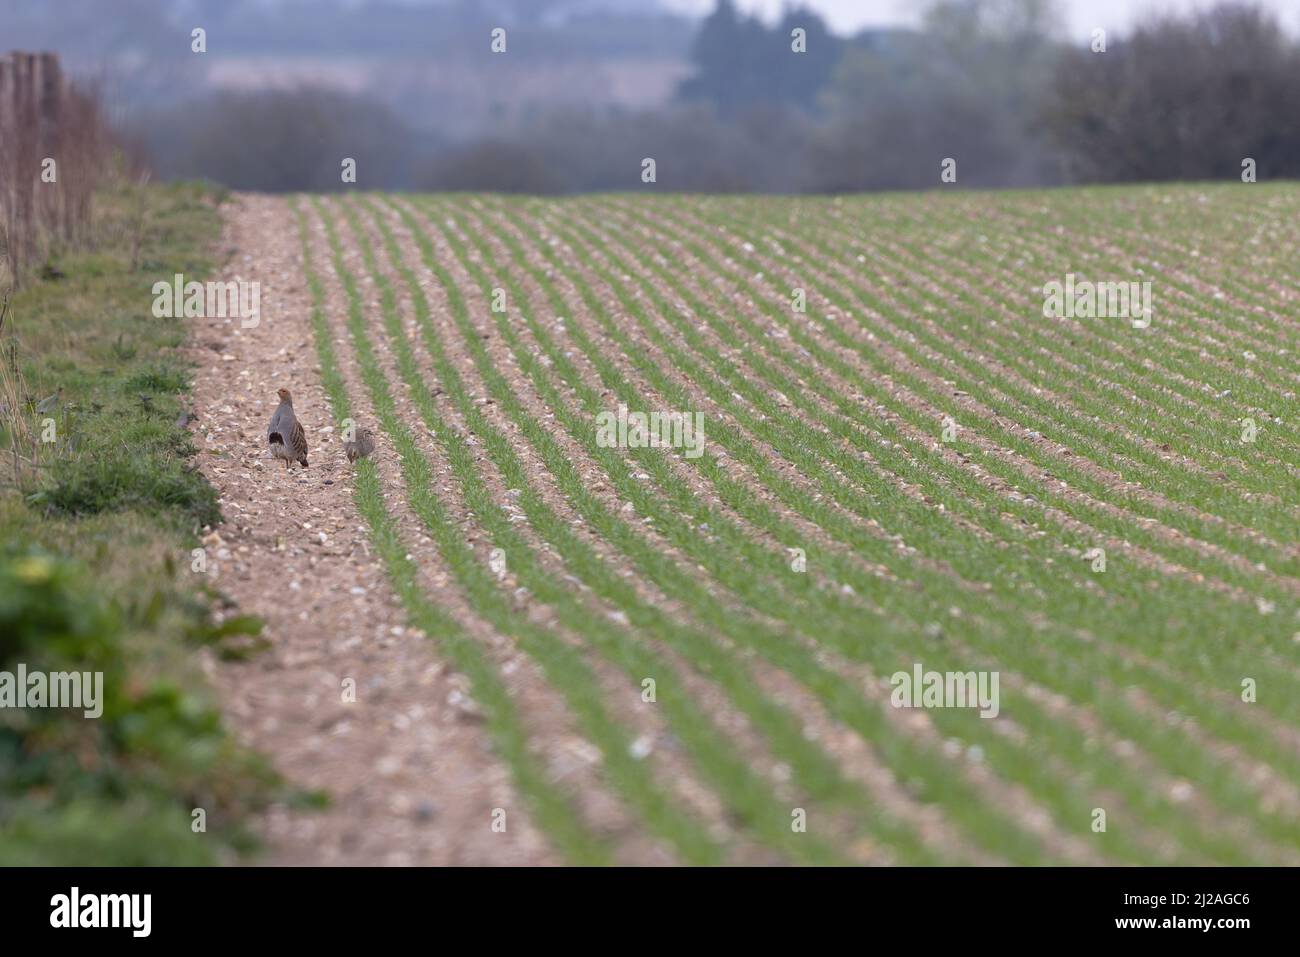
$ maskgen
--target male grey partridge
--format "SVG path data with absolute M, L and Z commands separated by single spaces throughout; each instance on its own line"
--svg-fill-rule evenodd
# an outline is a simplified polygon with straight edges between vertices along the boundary
M 271 418 L 268 430 L 268 441 L 272 456 L 284 460 L 286 472 L 292 462 L 298 461 L 305 469 L 308 465 L 307 457 L 308 449 L 305 433 L 294 412 L 291 393 L 285 388 L 277 391 L 281 401 Z
M 350 463 L 354 462 L 359 458 L 365 458 L 372 454 L 375 448 L 374 434 L 368 429 L 361 429 L 354 440 L 344 442 L 345 452 Z

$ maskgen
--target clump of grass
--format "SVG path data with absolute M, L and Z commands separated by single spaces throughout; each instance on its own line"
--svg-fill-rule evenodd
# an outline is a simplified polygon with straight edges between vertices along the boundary
M 92 454 L 60 458 L 55 462 L 45 485 L 29 497 L 31 504 L 68 515 L 84 515 L 135 508 L 143 509 L 158 508 L 179 510 L 188 518 L 187 523 L 198 527 L 215 524 L 221 519 L 215 492 L 203 477 L 174 460 L 160 463 L 155 456 L 140 457 L 123 451 L 109 459 Z
M 150 362 L 119 382 L 116 394 L 101 382 L 96 392 L 104 401 L 93 400 L 88 408 L 78 403 L 56 412 L 55 443 L 37 443 L 41 461 L 39 479 L 26 489 L 29 504 L 49 512 L 77 516 L 132 509 L 177 513 L 185 526 L 197 529 L 221 521 L 215 491 L 188 463 L 195 450 L 186 432 L 175 423 L 182 405 L 176 397 L 188 386 L 186 371 L 171 360 Z
M 27 386 L 18 361 L 18 346 L 12 335 L 6 335 L 6 323 L 9 318 L 10 294 L 4 293 L 0 298 L 0 435 L 6 455 L 9 480 L 15 488 L 22 486 L 25 471 L 33 464 L 35 456 L 33 432 L 24 410 L 28 395 Z
M 128 362 L 136 357 L 137 349 L 134 345 L 124 343 L 122 333 L 119 333 L 117 338 L 114 342 L 112 348 L 113 357 L 120 362 Z
M 129 393 L 149 392 L 167 394 L 174 394 L 182 392 L 188 387 L 188 376 L 183 369 L 173 363 L 163 362 L 154 362 L 132 375 L 123 382 L 123 390 Z

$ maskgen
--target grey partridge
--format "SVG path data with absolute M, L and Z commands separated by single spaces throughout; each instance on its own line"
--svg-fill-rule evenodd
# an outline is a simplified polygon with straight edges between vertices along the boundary
M 371 455 L 375 448 L 374 434 L 368 429 L 361 429 L 355 440 L 344 442 L 345 452 L 350 463 L 354 462 L 359 458 L 365 458 Z
M 281 401 L 271 418 L 268 430 L 268 442 L 272 457 L 284 460 L 286 472 L 294 461 L 299 462 L 305 469 L 308 465 L 307 457 L 308 449 L 305 433 L 295 414 L 290 391 L 283 388 L 277 391 Z

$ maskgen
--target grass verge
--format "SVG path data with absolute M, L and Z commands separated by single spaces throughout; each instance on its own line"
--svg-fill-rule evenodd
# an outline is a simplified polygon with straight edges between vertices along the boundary
M 10 301 L 4 332 L 6 402 L 0 435 L 4 458 L 0 481 L 0 734 L 0 865 L 200 865 L 232 861 L 255 845 L 243 822 L 250 811 L 280 788 L 263 761 L 238 746 L 224 729 L 195 650 L 258 629 L 255 620 L 230 615 L 228 602 L 190 569 L 201 529 L 219 520 L 216 493 L 191 463 L 194 449 L 181 422 L 190 373 L 178 349 L 186 335 L 181 323 L 152 316 L 152 283 L 176 273 L 206 279 L 220 227 L 219 193 L 198 184 L 121 190 L 101 194 L 96 236 L 86 249 L 63 251 L 56 269 L 27 285 Z M 15 682 L 20 665 L 30 672 L 102 672 L 101 715 L 87 719 L 82 709 L 17 707 L 3 697 L 5 675 Z M 131 228 L 142 200 L 148 209 L 136 264 L 121 237 Z

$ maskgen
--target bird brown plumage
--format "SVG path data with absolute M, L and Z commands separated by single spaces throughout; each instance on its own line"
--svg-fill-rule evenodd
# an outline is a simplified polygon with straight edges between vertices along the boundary
M 375 448 L 374 434 L 368 429 L 361 429 L 354 441 L 345 441 L 344 447 L 349 462 L 354 462 L 359 458 L 365 458 L 372 454 Z
M 291 462 L 298 461 L 305 469 L 308 465 L 307 457 L 308 447 L 305 433 L 294 412 L 291 393 L 286 389 L 282 388 L 277 392 L 281 401 L 271 418 L 268 430 L 268 442 L 272 456 L 284 460 L 287 471 Z

